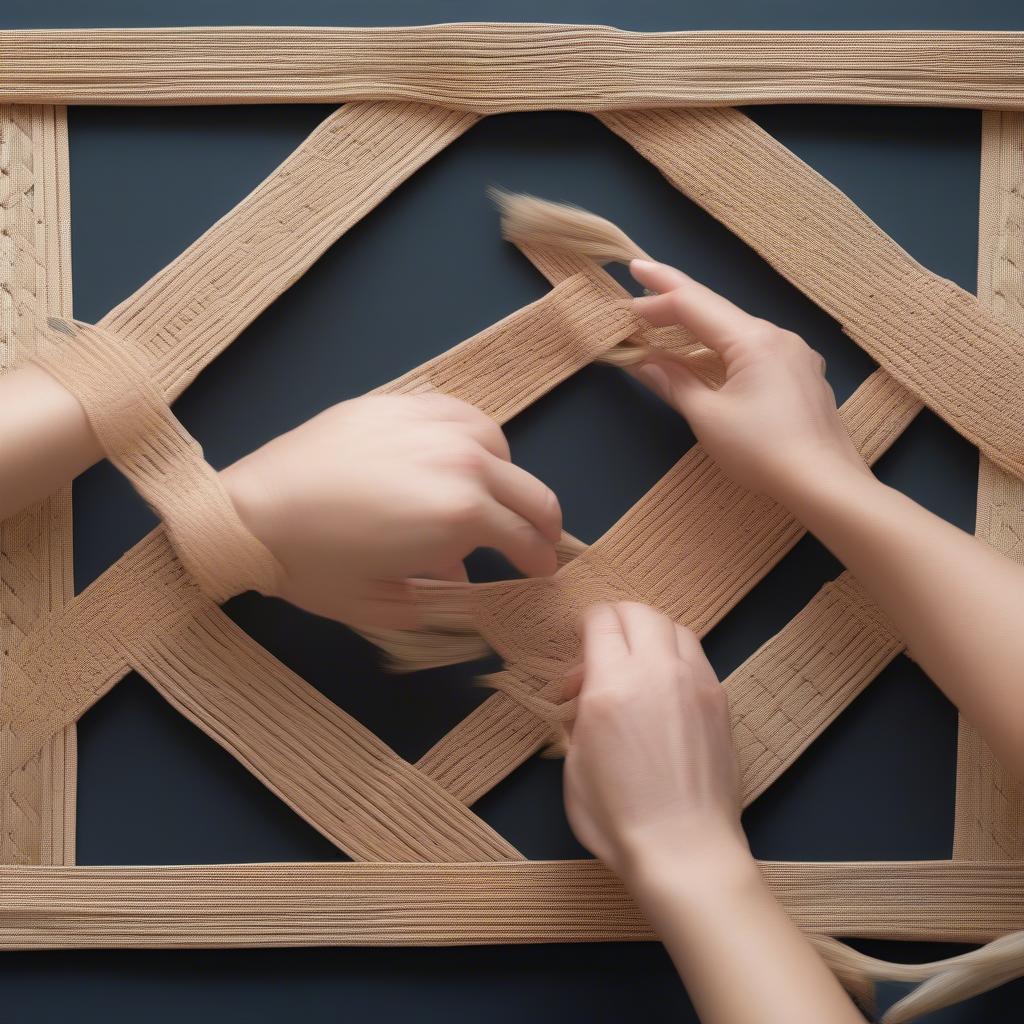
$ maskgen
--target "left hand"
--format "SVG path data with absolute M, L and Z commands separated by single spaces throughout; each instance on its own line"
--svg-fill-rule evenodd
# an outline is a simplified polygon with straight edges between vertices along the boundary
M 479 410 L 450 396 L 435 393 L 410 396 L 369 396 L 340 403 L 247 456 L 223 473 L 224 482 L 243 520 L 276 558 L 282 570 L 276 594 L 305 609 L 362 628 L 411 628 L 419 623 L 406 580 L 410 578 L 466 579 L 462 559 L 477 547 L 495 547 L 526 575 L 548 575 L 557 569 L 555 545 L 561 535 L 561 511 L 556 497 L 544 484 L 511 462 L 508 445 L 499 426 Z

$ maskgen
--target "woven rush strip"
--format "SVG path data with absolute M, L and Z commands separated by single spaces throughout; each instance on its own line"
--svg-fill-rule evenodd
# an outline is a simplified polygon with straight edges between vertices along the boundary
M 200 445 L 189 435 L 151 383 L 149 367 L 131 352 L 131 347 L 102 329 L 51 317 L 49 345 L 44 345 L 33 359 L 79 400 L 107 457 L 123 473 L 157 513 L 179 557 L 205 593 L 218 602 L 250 589 L 272 594 L 280 570 L 268 549 L 245 527 L 216 471 L 205 460 Z M 54 331 L 62 341 L 54 343 Z
M 468 945 L 475 944 L 651 940 L 656 937 L 615 876 L 596 861 L 528 862 L 497 864 L 254 864 L 183 867 L 0 867 L 0 945 L 2 949 L 173 947 Z M 941 941 L 985 941 L 1024 926 L 1024 878 L 1005 863 L 937 862 L 764 863 L 760 866 L 773 892 L 799 926 L 810 933 Z
M 744 804 L 749 804 L 774 782 L 903 648 L 903 641 L 856 580 L 846 573 L 823 587 L 802 611 L 722 682 L 728 694 Z M 417 766 L 466 803 L 471 804 L 552 739 L 551 728 L 522 703 L 499 691 L 464 719 L 421 758 Z M 538 697 L 555 702 L 561 699 L 561 680 L 546 682 L 513 665 L 494 680 L 499 687 L 505 674 L 537 689 Z
M 580 272 L 557 283 L 547 295 L 438 357 L 376 390 L 380 393 L 405 394 L 436 390 L 471 403 L 502 424 L 589 363 L 642 329 L 641 319 L 632 311 L 630 299 L 607 277 Z
M 993 315 L 971 294 L 925 270 L 836 188 L 738 110 L 679 110 L 604 114 L 600 119 L 657 167 L 672 184 L 724 224 L 840 323 L 847 333 L 903 385 L 1000 466 L 1020 478 L 1024 473 L 1024 343 L 1017 327 Z
M 655 604 L 702 635 L 728 612 L 805 532 L 781 506 L 734 485 L 697 446 L 591 550 L 591 556 L 616 582 L 595 593 L 593 582 L 579 583 L 588 570 L 575 562 L 552 583 L 532 581 L 490 588 L 491 603 L 509 602 L 498 612 L 485 607 L 483 632 L 504 657 L 518 663 L 543 655 L 544 650 L 560 650 L 570 662 L 576 649 L 574 614 L 588 600 L 626 595 Z M 549 728 L 503 693 L 497 693 L 422 757 L 419 766 L 471 803 L 551 738 Z M 841 410 L 853 438 L 869 463 L 883 453 L 915 416 L 921 403 L 881 369 L 864 383 Z M 834 686 L 842 687 L 849 677 L 866 682 L 894 656 L 892 637 L 887 629 L 874 649 L 868 645 L 842 651 L 844 659 L 830 669 Z M 553 283 L 582 261 L 537 249 L 526 254 Z M 878 248 L 899 248 L 862 214 L 862 226 Z M 822 711 L 814 736 L 834 718 L 814 690 L 806 694 L 807 704 Z M 558 700 L 559 686 L 539 679 L 533 682 L 549 699 Z M 510 634 L 529 636 L 529 647 L 515 646 Z M 780 750 L 776 775 L 793 759 Z M 861 627 L 852 612 L 843 625 L 854 632 Z M 801 276 L 795 283 L 809 292 Z M 850 700 L 860 687 L 846 691 Z M 548 592 L 538 600 L 539 588 Z
M 803 535 L 803 527 L 778 504 L 736 486 L 697 445 L 589 551 L 589 558 L 604 568 L 603 589 L 595 594 L 593 572 L 586 562 L 572 563 L 553 580 L 494 585 L 488 591 L 498 610 L 487 606 L 481 632 L 514 665 L 556 649 L 570 662 L 576 650 L 575 615 L 589 599 L 625 596 L 650 602 L 703 635 L 753 587 Z M 470 804 L 551 739 L 550 729 L 519 703 L 499 691 L 421 757 L 418 766 Z M 841 710 L 818 692 L 842 693 L 847 704 L 896 653 L 890 628 L 879 634 L 876 648 L 864 643 L 837 649 L 842 657 L 825 672 L 818 657 L 816 671 L 805 678 L 803 696 L 791 694 L 788 701 L 794 709 L 802 708 L 804 744 L 797 750 L 782 741 L 772 758 L 764 750 L 758 755 L 761 765 L 774 763 L 773 771 L 763 776 L 750 767 L 749 799 L 761 792 Z M 921 405 L 883 371 L 876 371 L 840 410 L 857 446 L 869 462 L 880 456 L 915 416 Z M 536 249 L 526 254 L 553 281 L 580 265 L 571 259 Z M 873 636 L 863 629 L 861 609 L 871 605 L 864 598 L 839 621 L 828 619 L 837 636 Z M 793 624 L 779 635 L 779 650 L 806 643 L 804 630 Z M 772 679 L 789 671 L 786 661 L 773 667 L 771 642 L 757 666 Z M 558 700 L 561 683 L 540 678 L 532 682 L 547 699 Z M 739 707 L 752 707 L 756 696 L 741 700 L 742 688 L 753 683 L 736 676 L 734 699 Z M 820 606 L 831 608 L 835 599 L 822 594 Z M 668 338 L 674 347 L 688 344 L 688 338 Z M 877 608 L 868 614 L 871 621 L 885 621 Z M 529 648 L 515 645 L 521 635 L 528 637 Z M 816 722 L 807 721 L 807 708 L 818 713 Z M 611 281 L 602 270 L 590 271 Z
M 978 287 L 979 299 L 998 315 L 1024 328 L 1024 115 L 987 111 L 983 114 Z M 1024 860 L 1024 788 L 999 764 L 977 730 L 961 717 L 959 724 L 956 808 L 953 853 L 954 859 Z M 981 455 L 979 471 L 976 534 L 1010 558 L 1024 563 L 1024 484 Z
M 14 722 L 15 729 L 0 732 L 0 766 L 5 774 L 54 729 L 54 716 L 71 722 L 133 668 L 139 670 L 168 701 L 238 759 L 316 829 L 354 858 L 428 861 L 442 859 L 474 861 L 518 857 L 513 847 L 446 793 L 417 772 L 372 733 L 256 645 L 195 587 L 159 530 L 130 550 L 129 555 L 18 646 L 14 659 L 1 665 L 6 685 L 0 695 L 0 722 Z
M 127 553 L 69 605 L 26 638 L 3 665 L 7 683 L 0 695 L 0 720 L 9 727 L 0 731 L 0 778 L 18 766 L 62 723 L 75 720 L 132 667 L 138 668 L 160 691 L 222 745 L 252 767 L 254 755 L 239 752 L 273 744 L 273 736 L 256 730 L 253 713 L 244 711 L 247 698 L 257 703 L 273 685 L 304 688 L 302 729 L 296 729 L 297 764 L 310 765 L 322 760 L 312 739 L 319 732 L 315 717 L 334 705 L 312 700 L 313 689 L 295 678 L 240 630 L 232 635 L 237 659 L 260 664 L 266 689 L 240 687 L 230 700 L 231 718 L 216 701 L 200 700 L 201 687 L 184 696 L 185 681 L 195 669 L 183 664 L 169 677 L 158 676 L 159 663 L 146 655 L 157 639 L 194 626 L 187 584 L 160 529 Z M 434 381 L 460 393 L 473 381 L 479 390 L 481 366 L 493 365 L 503 371 L 487 377 L 496 387 L 494 407 L 510 412 L 516 407 L 506 385 L 506 368 L 514 366 L 520 375 L 513 378 L 525 399 L 531 399 L 598 354 L 636 331 L 639 321 L 618 296 L 581 275 L 563 283 L 543 298 L 453 349 L 454 358 L 440 357 L 396 383 L 398 390 L 418 390 Z M 277 793 L 288 793 L 287 800 L 315 826 L 353 856 L 364 855 L 345 834 L 344 816 L 331 824 L 298 771 L 271 763 L 256 774 Z M 358 741 L 334 739 L 328 749 L 335 760 L 332 773 L 345 775 L 348 757 L 359 759 L 373 736 L 363 730 Z M 387 833 L 390 797 L 382 800 L 374 827 Z M 388 752 L 394 788 L 408 785 L 399 772 L 400 759 Z M 444 801 L 451 814 L 476 820 L 457 800 Z M 208 609 L 202 614 L 227 631 L 227 619 Z M 78 657 L 54 660 L 54 651 L 78 652 Z M 200 643 L 182 644 L 198 658 Z M 225 680 L 233 678 L 226 665 L 221 671 Z M 501 849 L 505 856 L 515 853 L 506 843 Z M 355 723 L 343 715 L 352 736 Z M 521 365 L 512 357 L 522 351 Z M 479 850 L 472 859 L 483 859 Z
M 0 372 L 4 372 L 35 351 L 38 327 L 51 315 L 70 315 L 71 303 L 67 126 L 64 108 L 0 106 L 0 341 Z M 70 487 L 65 487 L 46 500 L 0 523 L 0 653 L 5 653 L 48 614 L 73 597 Z M 54 735 L 39 753 L 0 787 L 0 862 L 67 864 L 74 863 L 76 780 L 76 738 L 74 725 Z
M 334 241 L 419 167 L 475 122 L 476 117 L 410 104 L 353 104 L 330 116 L 282 166 L 183 254 L 104 319 L 102 325 L 131 340 L 154 367 L 155 382 L 168 399 L 176 397 L 223 348 Z M 70 623 L 59 619 L 43 623 L 26 645 L 29 680 L 18 679 L 29 705 L 22 708 L 30 735 L 18 737 L 11 725 L 9 700 L 0 729 L 0 761 L 18 760 L 23 750 L 39 743 L 51 712 L 36 692 L 33 677 L 51 677 L 66 721 L 72 721 L 127 671 L 127 664 L 110 640 L 104 610 L 116 601 L 114 590 L 146 572 L 155 550 L 170 559 L 169 547 L 150 537 L 151 546 L 139 545 L 134 564 L 122 566 L 106 581 L 114 589 L 94 588 L 95 607 Z M 72 650 L 91 651 L 93 656 L 82 694 L 67 689 L 62 680 L 67 668 L 51 653 L 70 641 Z M 8 666 L 3 697 L 9 697 L 13 671 Z M 39 201 L 44 190 L 36 188 L 32 193 Z M 47 231 L 57 230 L 48 218 Z M 61 220 L 66 235 L 67 217 Z
M 335 242 L 415 172 L 476 122 L 476 117 L 413 103 L 351 104 L 331 114 L 269 177 L 179 256 L 96 325 L 132 343 L 153 368 L 153 384 L 172 402 L 239 333 L 297 280 Z
M 637 33 L 603 26 L 474 23 L 387 28 L 204 27 L 198 28 L 17 30 L 0 33 L 0 99 L 21 102 L 111 104 L 170 104 L 411 100 L 482 113 L 558 108 L 585 110 L 791 102 L 888 104 L 1020 109 L 1024 103 L 1024 34 L 1012 32 L 921 31 L 829 32 L 724 31 Z

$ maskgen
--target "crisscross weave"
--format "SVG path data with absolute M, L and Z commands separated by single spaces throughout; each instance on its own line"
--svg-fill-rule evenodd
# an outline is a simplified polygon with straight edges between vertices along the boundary
M 575 26 L 440 26 L 403 30 L 207 29 L 0 33 L 0 109 L 0 365 L 36 358 L 79 397 L 106 450 L 164 521 L 81 594 L 71 596 L 67 492 L 0 525 L 0 904 L 0 947 L 592 941 L 650 936 L 620 886 L 595 863 L 528 863 L 469 806 L 552 738 L 543 718 L 563 667 L 577 656 L 575 613 L 594 599 L 627 597 L 651 603 L 703 635 L 794 545 L 803 530 L 784 509 L 731 483 L 697 446 L 593 546 L 564 541 L 561 568 L 553 579 L 422 589 L 430 624 L 422 631 L 372 637 L 401 664 L 448 664 L 493 647 L 506 661 L 491 696 L 413 766 L 235 627 L 216 605 L 236 591 L 267 588 L 274 560 L 247 531 L 168 403 L 318 256 L 416 170 L 488 112 L 555 107 L 589 110 L 831 315 L 881 365 L 841 408 L 858 450 L 873 462 L 926 404 L 981 449 L 978 535 L 1018 559 L 1024 527 L 1024 280 L 1024 47 L 1017 33 L 670 33 L 652 36 Z M 93 327 L 70 320 L 65 111 L 31 104 L 347 99 L 269 178 L 178 258 Z M 167 868 L 74 868 L 74 721 L 133 668 L 357 864 Z M 939 103 L 984 107 L 979 298 L 926 271 L 836 189 L 739 112 L 720 104 L 742 101 Z M 966 723 L 961 726 L 954 859 L 917 864 L 763 865 L 767 878 L 800 925 L 813 934 L 986 941 L 1024 928 L 1024 797 Z M 685 351 L 704 375 L 717 370 L 681 331 L 648 329 L 632 315 L 624 292 L 596 263 L 575 253 L 527 245 L 523 250 L 553 285 L 547 295 L 382 389 L 401 394 L 436 388 L 472 402 L 502 423 L 593 359 L 628 362 L 637 343 Z M 904 646 L 891 625 L 852 576 L 844 572 L 726 680 L 747 801 L 770 785 Z M 818 940 L 841 976 L 932 978 L 892 1016 L 896 1021 L 1024 970 L 1012 942 L 962 962 L 895 969 Z M 821 77 L 819 54 L 826 49 L 835 73 Z M 444 46 L 445 65 L 426 59 Z

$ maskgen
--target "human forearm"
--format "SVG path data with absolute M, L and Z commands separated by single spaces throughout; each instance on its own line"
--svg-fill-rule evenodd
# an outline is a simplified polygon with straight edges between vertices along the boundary
M 827 472 L 805 472 L 780 495 L 785 504 L 853 573 L 897 626 L 912 656 L 985 737 L 1008 769 L 1024 776 L 1024 692 L 1020 667 L 1024 662 L 1024 568 L 987 545 L 936 516 L 867 473 L 832 464 Z
M 98 442 L 78 401 L 52 377 L 39 367 L 30 365 L 0 378 L 0 496 L 0 519 L 6 518 L 50 494 L 102 457 Z
M 654 325 L 681 324 L 721 358 L 726 377 L 720 387 L 707 386 L 678 361 L 655 355 L 635 372 L 687 418 L 705 449 L 734 480 L 785 505 L 844 562 L 896 624 L 914 657 L 981 732 L 1008 769 L 1024 777 L 1024 685 L 1020 667 L 1024 662 L 1024 569 L 973 537 L 949 525 L 873 478 L 854 446 L 837 411 L 822 359 L 796 335 L 749 315 L 673 268 L 634 260 L 633 275 L 654 294 L 634 301 Z
M 626 882 L 670 953 L 703 1024 L 816 1024 L 825 1020 L 838 1024 L 864 1020 L 828 969 L 775 900 L 748 852 L 737 845 L 698 866 L 684 856 L 670 857 L 651 849 L 641 856 Z

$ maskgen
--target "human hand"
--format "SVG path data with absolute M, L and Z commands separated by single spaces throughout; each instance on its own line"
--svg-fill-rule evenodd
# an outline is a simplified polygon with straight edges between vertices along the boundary
M 561 533 L 561 511 L 555 495 L 535 477 L 511 463 L 508 445 L 498 424 L 472 406 L 440 393 L 409 396 L 370 396 L 340 403 L 269 443 L 225 471 L 223 480 L 243 520 L 275 557 L 282 570 L 276 594 L 307 610 L 362 628 L 411 628 L 419 622 L 406 580 L 410 578 L 466 579 L 462 559 L 477 547 L 495 547 L 526 575 L 550 575 L 557 567 L 554 545 Z
M 719 390 L 708 386 L 677 360 L 665 355 L 653 356 L 633 372 L 686 418 L 699 441 L 730 477 L 747 488 L 788 504 L 806 482 L 844 472 L 869 473 L 837 413 L 834 395 L 824 376 L 824 360 L 797 335 L 749 314 L 680 271 L 664 265 L 635 259 L 630 268 L 635 279 L 655 294 L 634 300 L 637 311 L 656 326 L 680 324 L 723 359 L 726 380 Z
M 577 715 L 571 729 L 564 773 L 566 811 L 571 825 L 579 841 L 629 883 L 654 863 L 701 868 L 736 857 L 750 859 L 740 820 L 740 801 L 727 698 L 693 633 L 643 604 L 594 605 L 584 619 L 584 669 L 566 686 L 569 697 L 578 692 Z

